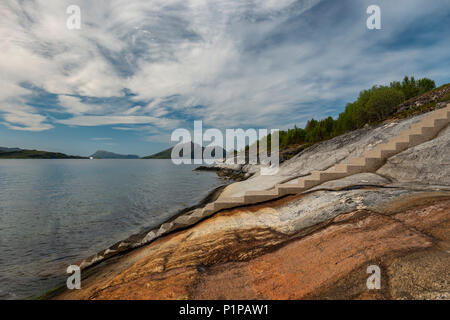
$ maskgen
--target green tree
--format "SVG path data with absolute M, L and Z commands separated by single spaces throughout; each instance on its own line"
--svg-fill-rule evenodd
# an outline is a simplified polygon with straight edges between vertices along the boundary
M 312 119 L 308 121 L 305 127 L 305 130 L 308 131 L 314 128 L 318 123 L 318 121 L 313 118 Z
M 402 82 L 401 89 L 405 97 L 405 99 L 409 99 L 417 95 L 418 95 L 419 91 L 418 87 L 417 89 L 417 84 L 414 78 L 414 77 L 409 78 L 408 76 L 405 76 Z
M 436 88 L 436 85 L 434 81 L 428 78 L 424 78 L 419 80 L 418 81 L 419 94 L 422 94 L 428 91 L 432 90 Z
M 379 87 L 373 91 L 369 99 L 366 106 L 367 115 L 369 122 L 379 121 L 383 120 L 395 112 L 396 106 L 403 102 L 405 100 L 405 96 L 403 92 L 397 89 L 386 87 Z

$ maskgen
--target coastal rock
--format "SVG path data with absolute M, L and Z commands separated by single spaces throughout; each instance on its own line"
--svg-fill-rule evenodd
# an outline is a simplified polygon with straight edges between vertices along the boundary
M 440 101 L 450 94 L 450 85 L 447 85 L 437 90 L 434 90 L 430 92 L 411 99 L 401 104 L 397 107 L 397 111 L 402 112 L 407 111 L 411 109 L 429 104 L 435 103 L 438 101 Z M 438 108 L 446 105 L 449 101 L 443 101 L 437 103 L 436 107 Z
M 200 217 L 196 217 L 192 215 L 185 215 L 179 217 L 174 221 L 174 225 L 177 227 L 181 227 L 190 225 L 198 221 Z
M 302 219 L 303 214 L 286 202 L 279 201 L 270 207 L 254 206 L 246 210 L 238 209 L 222 212 L 189 229 L 158 240 L 146 247 L 136 250 L 117 262 L 104 267 L 101 272 L 83 281 L 82 289 L 64 293 L 57 298 L 84 299 L 260 299 L 340 298 L 441 297 L 449 290 L 447 276 L 449 236 L 448 231 L 450 220 L 450 195 L 397 191 L 388 199 L 378 196 L 367 201 L 370 191 L 366 190 L 366 194 L 350 194 L 346 191 L 335 199 L 351 199 L 352 201 L 334 201 L 330 207 L 339 203 L 338 213 L 331 210 L 319 220 Z M 382 290 L 369 291 L 366 286 L 367 275 L 366 268 L 374 264 L 382 268 Z M 310 205 L 319 210 L 317 200 L 312 197 L 303 204 L 303 209 Z M 431 262 L 434 270 L 442 273 L 420 273 Z M 356 209 L 359 202 L 369 204 L 366 209 Z M 403 208 L 403 203 L 408 203 L 410 208 L 398 211 L 399 204 Z M 371 211 L 370 204 L 377 206 L 378 212 Z M 420 279 L 420 283 L 414 285 L 413 279 Z M 290 217 L 298 218 L 285 220 Z
M 243 196 L 246 191 L 261 190 L 267 190 L 273 188 L 276 184 L 285 183 L 296 178 L 309 175 L 311 171 L 320 170 L 325 170 L 336 164 L 344 161 L 350 157 L 358 157 L 371 150 L 379 143 L 387 142 L 390 138 L 396 136 L 402 131 L 408 128 L 411 124 L 419 122 L 426 114 L 395 122 L 391 122 L 373 127 L 359 129 L 317 144 L 301 152 L 297 155 L 281 164 L 277 174 L 274 175 L 264 176 L 259 173 L 258 166 L 253 169 L 256 170 L 253 176 L 246 180 L 229 185 L 225 188 L 220 197 L 222 198 Z M 221 168 L 227 167 L 227 164 L 220 164 Z M 230 166 L 234 169 L 236 165 L 231 164 Z
M 404 151 L 388 159 L 387 163 L 376 172 L 397 182 L 410 182 L 419 181 L 424 184 L 445 185 L 450 186 L 450 127 L 447 127 L 437 138 Z
M 156 233 L 154 231 L 150 231 L 143 239 L 141 243 L 142 244 L 144 244 L 149 242 L 153 240 L 157 237 Z
M 373 173 L 362 173 L 353 175 L 340 179 L 329 181 L 313 188 L 309 190 L 309 192 L 317 190 L 338 190 L 350 187 L 354 188 L 358 187 L 379 186 L 384 186 L 389 184 L 390 182 L 389 180 L 383 177 Z
M 327 182 L 299 194 L 257 204 L 238 207 L 213 213 L 205 213 L 199 208 L 188 211 L 154 231 L 155 238 L 149 244 L 125 253 L 103 265 L 94 266 L 83 280 L 81 290 L 60 292 L 56 299 L 393 299 L 446 299 L 450 290 L 449 275 L 450 229 L 450 168 L 448 164 L 449 128 L 442 131 L 435 139 L 406 150 L 391 158 L 375 173 L 366 172 Z M 261 176 L 257 173 L 248 180 L 232 184 L 225 188 L 224 194 L 240 195 L 247 190 L 267 189 L 280 182 L 293 181 L 296 176 L 307 175 L 313 170 L 322 170 L 351 156 L 358 156 L 418 121 L 422 118 L 416 117 L 410 119 L 358 130 L 316 145 L 303 151 L 292 159 L 284 162 L 276 176 Z M 381 269 L 381 290 L 369 290 L 366 285 L 368 267 L 374 265 Z

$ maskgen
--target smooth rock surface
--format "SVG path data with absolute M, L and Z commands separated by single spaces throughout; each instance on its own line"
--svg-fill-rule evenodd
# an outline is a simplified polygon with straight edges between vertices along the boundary
M 357 157 L 362 156 L 365 152 L 373 149 L 377 144 L 386 142 L 392 137 L 396 136 L 402 131 L 408 129 L 411 124 L 418 122 L 428 114 L 424 114 L 416 117 L 396 122 L 392 122 L 370 128 L 365 128 L 350 132 L 326 141 L 317 144 L 301 152 L 288 161 L 282 163 L 277 174 L 269 176 L 262 176 L 258 171 L 251 177 L 247 180 L 231 184 L 225 188 L 220 197 L 235 197 L 244 195 L 246 191 L 255 190 L 267 190 L 272 188 L 277 184 L 284 183 L 296 178 L 308 175 L 313 171 L 318 170 L 325 170 L 338 163 L 343 162 L 350 157 Z M 237 165 L 231 165 L 229 166 L 236 170 Z M 228 164 L 221 164 L 220 167 L 226 167 Z
M 201 219 L 198 208 L 163 226 L 164 231 L 182 225 L 183 230 L 169 233 L 149 233 L 147 237 L 161 236 L 149 244 L 87 270 L 81 290 L 61 292 L 56 298 L 63 299 L 318 299 L 448 299 L 450 290 L 449 276 L 450 264 L 450 168 L 448 164 L 449 128 L 442 131 L 437 138 L 407 150 L 389 159 L 386 164 L 375 173 L 361 173 L 325 183 L 300 194 L 258 204 L 219 211 L 189 227 L 188 223 Z M 242 195 L 246 190 L 269 189 L 277 183 L 290 181 L 313 170 L 322 170 L 351 156 L 359 156 L 380 142 L 385 141 L 421 118 L 417 117 L 403 121 L 359 130 L 316 145 L 283 164 L 276 176 L 255 176 L 245 181 L 232 184 L 225 188 L 225 195 Z M 367 267 L 375 264 L 381 268 L 382 288 L 378 290 L 367 290 Z
M 327 220 L 308 229 L 303 223 L 301 233 L 295 232 L 301 224 L 282 220 L 290 215 L 303 216 L 295 210 L 289 213 L 277 214 L 277 210 L 286 210 L 286 203 L 279 203 L 270 210 L 256 206 L 251 212 L 239 210 L 224 211 L 192 228 L 158 240 L 147 247 L 135 251 L 117 262 L 103 268 L 101 272 L 83 281 L 82 289 L 61 294 L 58 298 L 63 299 L 266 299 L 338 298 L 444 297 L 450 288 L 444 277 L 448 276 L 448 253 L 449 237 L 450 201 L 450 196 L 400 192 L 388 200 L 374 212 L 367 209 L 355 209 L 355 203 L 342 201 L 340 214 L 329 212 Z M 383 269 L 382 290 L 371 292 L 365 286 L 367 275 L 361 272 L 371 264 L 378 264 Z M 423 272 L 428 264 L 433 264 L 433 272 Z M 408 203 L 411 208 L 398 211 L 399 207 L 404 208 L 404 203 Z M 335 196 L 344 200 L 349 194 Z M 421 283 L 414 284 L 414 279 L 420 279 Z
M 376 172 L 397 182 L 412 182 L 419 181 L 424 184 L 445 185 L 450 186 L 450 127 L 446 127 L 437 138 L 404 151 L 388 159 L 387 163 Z

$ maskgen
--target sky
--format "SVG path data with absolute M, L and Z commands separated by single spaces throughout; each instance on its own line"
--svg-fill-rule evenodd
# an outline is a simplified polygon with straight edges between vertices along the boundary
M 170 135 L 177 128 L 192 129 L 194 120 L 202 120 L 204 128 L 232 129 L 243 128 L 285 129 L 296 125 L 302 128 L 308 119 L 337 115 L 364 89 L 402 79 L 405 75 L 433 78 L 438 86 L 450 82 L 450 1 L 444 0 L 218 0 L 1 0 L 0 9 L 0 146 L 54 151 L 87 156 L 99 150 L 146 156 L 171 146 Z M 377 4 L 381 10 L 381 30 L 369 30 L 366 25 L 368 5 Z M 71 4 L 80 7 L 81 29 L 67 29 L 67 20 L 72 16 L 66 10 Z

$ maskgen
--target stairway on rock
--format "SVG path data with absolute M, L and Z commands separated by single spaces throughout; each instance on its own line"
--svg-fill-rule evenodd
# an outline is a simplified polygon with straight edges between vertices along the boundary
M 314 171 L 308 176 L 299 178 L 297 183 L 293 183 L 278 184 L 272 190 L 254 191 L 247 191 L 244 196 L 221 198 L 209 204 L 203 208 L 202 213 L 205 217 L 217 211 L 229 208 L 258 203 L 276 199 L 286 195 L 291 195 L 304 192 L 311 188 L 326 182 L 346 177 L 352 175 L 364 172 L 374 172 L 384 164 L 387 159 L 407 149 L 433 139 L 442 129 L 448 125 L 450 117 L 450 103 L 444 108 L 434 111 L 415 124 L 411 125 L 409 129 L 403 131 L 398 135 L 391 138 L 388 142 L 379 144 L 373 149 L 368 151 L 361 157 L 354 157 L 350 158 L 344 163 L 339 163 L 324 171 Z

